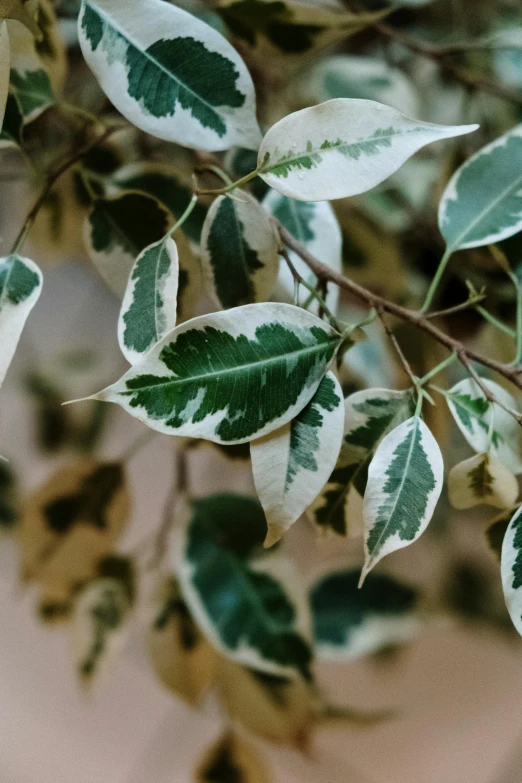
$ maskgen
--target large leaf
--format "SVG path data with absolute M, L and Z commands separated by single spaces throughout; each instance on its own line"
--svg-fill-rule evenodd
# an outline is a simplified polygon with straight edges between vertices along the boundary
M 334 211 L 328 202 L 303 202 L 289 198 L 272 189 L 264 199 L 263 205 L 310 253 L 337 272 L 341 272 L 342 262 L 342 236 L 340 227 Z M 292 274 L 286 262 L 281 262 L 276 293 L 277 298 L 293 301 L 294 291 L 294 283 Z M 317 284 L 316 278 L 304 261 L 293 251 L 289 251 L 291 261 L 303 279 L 313 285 Z M 331 311 L 336 312 L 339 295 L 339 287 L 330 284 L 327 292 L 326 301 Z M 315 301 L 311 306 L 312 312 L 317 312 L 318 306 Z M 306 297 L 306 292 L 302 293 Z
M 25 323 L 40 295 L 42 287 L 42 276 L 40 271 L 33 261 L 16 254 L 0 259 L 0 387 L 13 357 Z
M 10 79 L 10 89 L 17 99 L 26 123 L 35 119 L 56 100 L 54 95 L 49 77 L 36 51 L 34 38 L 29 30 L 16 21 L 7 21 L 9 33 L 11 56 Z
M 465 379 L 444 393 L 453 417 L 463 435 L 471 447 L 477 452 L 488 451 L 515 474 L 522 473 L 522 433 L 515 419 L 496 404 L 489 401 L 473 379 Z M 508 406 L 517 409 L 517 403 L 507 391 L 494 382 L 483 378 L 484 383 L 496 398 Z M 490 424 L 492 429 L 490 434 Z
M 7 100 L 9 87 L 10 67 L 10 55 L 9 38 L 7 29 L 7 25 L 5 21 L 1 21 L 0 24 L 0 130 L 2 127 Z
M 274 125 L 263 139 L 258 156 L 259 175 L 271 186 L 283 194 L 300 200 L 311 201 L 331 200 L 363 193 L 383 181 L 419 149 L 431 142 L 468 133 L 476 129 L 477 125 L 457 126 L 442 126 L 411 119 L 392 108 L 376 102 L 360 99 L 335 99 L 288 115 Z
M 130 273 L 138 255 L 147 247 L 163 239 L 172 217 L 156 199 L 139 192 L 127 192 L 120 196 L 96 199 L 85 223 L 84 235 L 86 244 L 90 257 L 100 273 L 113 292 L 122 298 L 126 289 Z
M 182 596 L 177 579 L 168 576 L 163 582 L 156 598 L 154 615 L 148 636 L 148 644 L 149 656 L 158 679 L 170 690 L 191 705 L 198 705 L 213 681 L 216 659 L 216 654 L 195 623 Z
M 365 562 L 361 577 L 361 585 L 371 569 L 386 555 L 410 544 L 418 539 L 429 523 L 441 492 L 443 481 L 443 459 L 438 445 L 424 422 L 418 416 L 414 416 L 391 431 L 380 444 L 368 469 L 368 481 L 364 498 L 365 550 Z
M 179 265 L 177 248 L 174 240 L 168 237 L 148 247 L 138 256 L 131 272 L 121 308 L 118 326 L 118 337 L 121 350 L 131 365 L 140 360 L 145 353 L 176 325 L 178 283 L 179 277 Z
M 254 500 L 247 497 L 231 495 L 216 495 L 193 502 L 193 514 L 187 529 L 179 570 L 180 585 L 190 611 L 210 642 L 225 655 L 236 661 L 268 673 L 295 676 L 299 673 L 308 679 L 310 674 L 311 651 L 298 626 L 298 610 L 284 584 L 263 567 L 263 562 L 254 560 L 255 552 L 262 544 L 266 534 L 266 522 L 260 505 Z
M 259 132 L 255 116 L 255 95 L 251 78 L 241 58 L 221 34 L 183 10 L 160 0 L 83 0 L 79 21 L 79 38 L 84 56 L 110 100 L 129 121 L 155 136 L 191 147 L 222 151 L 236 143 L 254 149 L 259 142 Z
M 319 530 L 332 530 L 341 535 L 345 535 L 348 527 L 348 502 L 349 492 L 352 485 L 362 496 L 366 487 L 368 466 L 380 440 L 389 432 L 412 415 L 414 411 L 413 396 L 408 392 L 377 388 L 358 391 L 346 398 L 345 403 L 344 436 L 340 453 L 334 470 L 311 510 L 312 517 Z
M 448 492 L 451 505 L 457 509 L 468 509 L 482 503 L 503 509 L 511 508 L 516 502 L 519 492 L 517 479 L 509 469 L 487 452 L 483 452 L 459 463 L 453 467 L 448 476 Z
M 516 511 L 510 522 L 503 540 L 501 556 L 501 573 L 504 596 L 509 613 L 515 627 L 519 634 L 522 635 L 522 507 Z
M 340 344 L 340 335 L 314 316 L 302 309 L 283 304 L 266 303 L 249 305 L 223 312 L 198 317 L 178 327 L 168 334 L 135 366 L 118 381 L 93 397 L 118 404 L 152 428 L 170 435 L 186 435 L 224 443 L 241 443 L 263 435 L 287 423 L 301 411 L 313 396 Z
M 224 308 L 265 301 L 271 294 L 277 278 L 279 264 L 278 255 L 278 241 L 268 214 L 253 197 L 243 191 L 236 191 L 233 197 L 222 196 L 215 200 L 208 212 L 202 232 L 201 251 L 204 275 L 210 292 Z
M 326 482 L 336 463 L 343 437 L 344 409 L 342 390 L 334 374 L 329 372 L 323 379 L 311 401 L 291 422 L 251 444 L 251 457 L 255 486 L 267 519 L 268 531 L 265 546 L 270 546 L 276 543 L 314 500 Z
M 522 229 L 522 125 L 518 125 L 510 131 L 481 149 L 464 163 L 455 173 L 446 187 L 439 206 L 439 227 L 450 251 L 465 248 L 480 247 L 508 238 Z
M 326 573 L 311 586 L 310 598 L 314 630 L 315 648 L 319 657 L 335 661 L 347 661 L 411 639 L 421 626 L 416 613 L 418 595 L 414 589 L 386 575 L 369 574 L 362 589 L 357 590 L 359 570 L 349 569 Z

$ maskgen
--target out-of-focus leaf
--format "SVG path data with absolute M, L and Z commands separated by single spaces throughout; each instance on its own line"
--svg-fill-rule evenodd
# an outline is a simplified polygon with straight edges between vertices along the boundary
M 232 732 L 228 732 L 219 739 L 206 753 L 197 768 L 195 775 L 195 783 L 270 783 L 271 777 L 262 760 L 251 746 L 242 738 Z

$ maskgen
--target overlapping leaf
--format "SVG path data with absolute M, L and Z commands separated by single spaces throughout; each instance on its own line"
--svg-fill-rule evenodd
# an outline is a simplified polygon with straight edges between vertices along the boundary
M 253 197 L 243 191 L 236 191 L 233 198 L 222 195 L 214 201 L 208 212 L 202 232 L 201 251 L 204 275 L 209 291 L 222 307 L 229 308 L 251 303 L 266 301 L 274 287 L 279 267 L 277 238 L 267 213 Z
M 300 200 L 311 201 L 331 200 L 363 193 L 383 181 L 419 149 L 432 142 L 476 131 L 477 125 L 449 126 L 437 125 L 412 119 L 389 107 L 373 101 L 358 99 L 335 99 L 286 116 L 270 129 L 262 141 L 258 156 L 259 175 L 271 186 L 283 194 Z
M 79 20 L 79 38 L 84 56 L 108 97 L 124 116 L 141 129 L 167 141 L 174 141 L 186 146 L 214 150 L 226 149 L 234 144 L 255 148 L 259 141 L 259 132 L 255 116 L 255 101 L 254 88 L 248 70 L 237 53 L 221 34 L 183 10 L 160 0 L 83 0 Z
M 266 522 L 260 505 L 254 500 L 247 497 L 231 495 L 215 495 L 194 502 L 192 517 L 187 528 L 179 570 L 180 586 L 190 611 L 207 638 L 223 654 L 238 662 L 268 673 L 310 678 L 311 650 L 298 625 L 298 607 L 292 600 L 285 584 L 254 559 L 257 549 L 261 547 L 266 534 Z
M 42 287 L 42 274 L 34 262 L 17 254 L 0 259 L 0 386 L 2 384 L 14 354 L 27 318 L 39 298 Z
M 445 393 L 449 408 L 457 425 L 470 446 L 477 452 L 488 451 L 515 474 L 522 473 L 522 434 L 519 426 L 514 418 L 495 403 L 489 401 L 473 379 L 465 379 Z M 495 397 L 509 407 L 516 409 L 518 404 L 507 391 L 494 382 L 487 379 L 482 380 Z
M 411 544 L 418 539 L 429 523 L 441 492 L 443 481 L 443 461 L 439 447 L 428 428 L 419 416 L 413 416 L 390 432 L 380 444 L 369 466 L 367 485 L 364 498 L 365 552 L 365 562 L 360 581 L 361 585 L 369 572 L 385 555 Z
M 492 244 L 509 237 L 522 230 L 522 124 L 516 127 L 484 147 L 464 163 L 455 173 L 446 187 L 439 206 L 439 227 L 450 251 Z
M 250 305 L 199 317 L 179 326 L 167 335 L 137 364 L 118 381 L 93 397 L 116 403 L 152 428 L 167 434 L 199 437 L 222 443 L 241 443 L 263 435 L 284 425 L 297 415 L 313 397 L 340 343 L 340 335 L 310 313 L 290 305 L 266 303 Z
M 267 519 L 268 531 L 265 546 L 270 546 L 277 542 L 288 528 L 294 523 L 314 500 L 326 482 L 336 463 L 343 437 L 344 409 L 342 390 L 334 374 L 329 372 L 323 379 L 311 401 L 291 422 L 251 444 L 252 467 L 256 489 Z
M 482 503 L 496 507 L 506 509 L 511 508 L 515 503 L 519 493 L 517 479 L 508 468 L 488 453 L 484 452 L 467 459 L 453 467 L 448 476 L 448 492 L 451 505 L 457 509 L 466 509 L 471 508 Z
M 414 589 L 386 575 L 369 574 L 362 589 L 358 590 L 359 572 L 353 569 L 328 572 L 311 586 L 310 598 L 313 621 L 315 648 L 319 657 L 335 661 L 348 661 L 409 640 L 416 634 L 421 624 L 417 611 L 418 594 Z
M 337 272 L 341 272 L 342 260 L 342 236 L 340 227 L 334 211 L 328 202 L 310 202 L 296 201 L 272 189 L 263 200 L 263 206 L 314 256 Z M 287 264 L 281 261 L 276 292 L 277 298 L 293 301 L 294 285 L 292 274 Z M 290 250 L 289 253 L 292 263 L 302 277 L 314 286 L 317 279 L 299 255 Z M 330 284 L 325 301 L 332 312 L 336 312 L 339 295 L 339 288 Z M 310 308 L 312 312 L 317 312 L 317 304 L 315 301 Z
M 31 32 L 18 22 L 9 20 L 7 24 L 9 35 L 11 55 L 10 76 L 10 90 L 17 99 L 24 118 L 24 122 L 28 123 L 35 119 L 46 109 L 55 102 L 55 98 L 49 77 L 36 51 L 34 38 Z
M 519 634 L 522 635 L 522 507 L 516 511 L 509 524 L 503 540 L 501 556 L 501 573 L 504 596 L 509 613 L 515 627 Z

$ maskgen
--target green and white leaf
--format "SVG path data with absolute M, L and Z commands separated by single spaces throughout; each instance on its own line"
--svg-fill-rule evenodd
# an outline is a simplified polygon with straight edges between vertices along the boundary
M 80 677 L 85 683 L 89 683 L 111 664 L 121 653 L 127 638 L 130 603 L 128 593 L 123 583 L 115 578 L 98 578 L 88 585 L 81 593 L 75 605 L 72 626 L 72 636 L 78 673 Z
M 259 174 L 266 183 L 287 196 L 306 201 L 316 201 L 338 199 L 363 193 L 386 179 L 419 149 L 432 142 L 465 134 L 477 129 L 476 125 L 446 126 L 423 122 L 407 117 L 394 109 L 374 101 L 338 98 L 288 115 L 273 126 L 263 139 L 258 155 Z
M 338 220 L 332 207 L 328 202 L 309 202 L 297 201 L 271 189 L 263 201 L 263 206 L 288 229 L 310 253 L 337 272 L 342 272 L 342 235 Z M 293 301 L 294 289 L 293 277 L 286 262 L 280 262 L 278 282 L 275 294 L 278 299 Z M 317 282 L 315 276 L 300 257 L 289 249 L 289 255 L 293 264 L 303 279 L 313 285 Z M 336 312 L 339 296 L 339 287 L 330 284 L 327 292 L 326 303 L 332 312 Z M 310 307 L 312 312 L 317 312 L 318 306 L 315 301 Z
M 428 428 L 419 416 L 413 416 L 390 432 L 381 442 L 369 466 L 363 511 L 365 530 L 365 562 L 361 576 L 360 585 L 369 572 L 383 557 L 416 541 L 425 530 L 432 516 L 443 486 L 443 461 L 439 446 Z
M 323 59 L 311 71 L 306 73 L 303 78 L 306 95 L 310 97 L 312 103 L 340 98 L 363 99 L 373 100 L 394 108 L 409 116 L 416 116 L 419 111 L 419 100 L 412 82 L 406 77 L 402 71 L 389 65 L 385 60 L 369 56 L 335 55 Z
M 228 444 L 246 442 L 281 427 L 295 417 L 313 397 L 339 346 L 341 337 L 336 331 L 303 309 L 284 304 L 265 303 L 248 305 L 227 311 L 201 316 L 179 326 L 167 335 L 136 365 L 118 381 L 92 398 L 118 403 L 128 412 L 157 431 L 173 435 L 185 435 Z
M 443 194 L 439 207 L 439 227 L 450 251 L 487 245 L 505 239 L 522 230 L 522 123 L 477 152 L 460 167 L 451 178 Z
M 311 651 L 302 626 L 301 610 L 293 595 L 295 588 L 295 571 L 288 584 L 269 570 L 267 558 L 255 559 L 266 535 L 266 522 L 260 505 L 255 499 L 236 495 L 214 495 L 194 501 L 192 516 L 185 534 L 178 570 L 181 590 L 192 616 L 212 645 L 226 656 L 249 667 L 272 674 L 294 677 L 300 674 L 310 679 Z
M 340 535 L 347 535 L 349 508 L 348 500 L 351 486 L 363 496 L 366 488 L 368 467 L 379 442 L 388 433 L 411 416 L 414 411 L 414 401 L 410 392 L 376 388 L 356 392 L 345 399 L 344 435 L 341 449 L 336 465 L 327 483 L 310 509 L 311 517 L 318 529 L 325 531 L 332 530 Z
M 109 99 L 126 118 L 142 130 L 162 139 L 191 147 L 212 150 L 224 150 L 235 144 L 256 149 L 260 138 L 255 113 L 255 95 L 252 80 L 242 59 L 222 35 L 187 12 L 160 0 L 82 0 L 79 22 L 79 39 L 83 54 Z
M 179 271 L 178 253 L 175 241 L 171 238 L 167 237 L 145 249 L 138 257 L 131 272 L 123 300 L 118 323 L 118 338 L 121 350 L 128 361 L 133 365 L 167 333 L 173 329 L 176 324 Z
M 276 543 L 293 523 L 301 516 L 323 487 L 335 466 L 342 442 L 344 422 L 344 406 L 342 390 L 334 374 L 330 371 L 323 379 L 311 401 L 294 419 L 283 427 L 251 443 L 251 458 L 255 486 L 266 516 L 268 529 L 265 546 L 269 547 Z
M 17 99 L 26 123 L 30 122 L 37 118 L 41 113 L 55 102 L 55 98 L 49 77 L 36 51 L 34 38 L 31 32 L 18 21 L 8 20 L 7 24 L 9 36 L 11 56 L 10 75 L 10 89 Z
M 0 130 L 2 127 L 9 89 L 10 69 L 10 52 L 9 39 L 6 21 L 1 21 L 0 24 Z
M 0 387 L 13 357 L 25 323 L 40 295 L 43 281 L 41 272 L 34 262 L 17 254 L 0 259 Z
M 516 475 L 522 473 L 522 431 L 514 418 L 495 403 L 488 401 L 474 380 L 466 378 L 444 393 L 451 413 L 461 432 L 473 450 L 480 452 L 488 451 Z M 517 403 L 511 394 L 494 382 L 487 379 L 481 379 L 496 398 L 509 407 L 517 410 Z M 488 434 L 492 426 L 491 436 Z
M 417 610 L 418 594 L 412 587 L 405 585 L 386 575 L 369 574 L 362 589 L 358 590 L 359 572 L 356 568 L 327 572 L 313 584 L 310 591 L 310 600 L 313 622 L 315 649 L 318 658 L 339 662 L 350 661 L 411 640 L 422 627 L 422 621 Z
M 519 508 L 511 519 L 503 540 L 501 556 L 501 575 L 505 602 L 512 621 L 518 633 L 522 636 L 522 508 Z
M 504 465 L 487 452 L 483 452 L 463 461 L 452 468 L 448 477 L 448 490 L 450 503 L 455 509 L 464 510 L 481 504 L 485 504 L 504 509 L 511 508 L 515 503 L 519 493 L 518 482 L 514 474 Z
M 156 199 L 139 192 L 128 192 L 119 196 L 100 198 L 95 201 L 85 222 L 84 231 L 85 243 L 90 257 L 106 283 L 117 296 L 124 297 L 131 270 L 139 254 L 147 247 L 161 240 L 165 235 L 173 218 Z
M 266 301 L 273 291 L 279 269 L 278 240 L 268 215 L 258 201 L 244 191 L 234 191 L 234 198 L 224 195 L 217 198 L 209 209 L 203 228 L 201 240 L 201 256 L 204 278 L 209 292 L 224 309 L 252 303 Z

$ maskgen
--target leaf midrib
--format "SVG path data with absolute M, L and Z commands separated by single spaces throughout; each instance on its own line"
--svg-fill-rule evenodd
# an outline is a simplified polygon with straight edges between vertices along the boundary
M 202 96 L 197 93 L 178 77 L 166 68 L 157 60 L 142 48 L 125 32 L 114 22 L 112 18 L 101 10 L 89 0 L 83 0 L 86 6 L 93 10 L 126 41 L 131 46 L 140 53 L 168 77 L 194 96 L 194 98 L 203 104 L 212 112 L 220 116 L 216 108 L 207 102 Z

